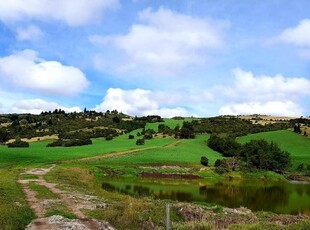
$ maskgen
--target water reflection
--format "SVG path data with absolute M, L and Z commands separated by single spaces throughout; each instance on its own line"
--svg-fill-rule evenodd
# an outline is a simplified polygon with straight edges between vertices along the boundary
M 163 184 L 151 184 L 140 181 L 134 183 L 118 181 L 119 180 L 102 183 L 102 188 L 108 191 L 115 191 L 136 196 L 151 196 L 158 199 L 168 199 L 182 201 L 187 201 L 191 202 L 196 201 L 200 201 L 219 204 L 225 206 L 233 208 L 243 206 L 255 211 L 264 210 L 279 213 L 285 213 L 296 214 L 301 213 L 310 214 L 310 184 L 291 184 L 287 183 L 281 184 L 254 184 L 240 183 L 236 184 L 228 182 L 221 182 L 198 186 L 197 184 L 189 185 L 189 183 L 176 185 Z

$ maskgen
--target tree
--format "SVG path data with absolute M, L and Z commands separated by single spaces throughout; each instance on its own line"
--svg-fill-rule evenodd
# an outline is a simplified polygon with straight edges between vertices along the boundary
M 0 144 L 4 143 L 9 140 L 9 134 L 6 129 L 2 128 L 0 130 Z
M 213 134 L 212 134 L 209 139 L 208 142 L 208 146 L 212 149 L 216 151 L 221 153 L 223 156 L 228 157 L 238 156 L 240 151 L 241 146 L 242 145 L 235 141 L 235 138 L 229 136 L 225 137 L 220 137 L 219 135 Z
M 144 145 L 145 144 L 145 140 L 143 139 L 139 139 L 136 141 L 136 145 Z
M 289 153 L 280 149 L 276 143 L 271 142 L 270 145 L 267 141 L 263 140 L 252 140 L 242 146 L 241 150 L 240 155 L 244 160 L 249 168 L 253 167 L 259 169 L 269 170 L 274 171 L 282 171 L 286 169 L 289 165 L 291 160 Z
M 205 166 L 209 166 L 208 165 L 209 161 L 208 163 L 208 158 L 204 156 L 201 156 L 201 158 L 200 163 Z
M 183 125 L 181 129 L 180 130 L 180 138 L 187 139 L 191 139 L 195 138 L 194 128 L 192 123 L 190 122 L 183 122 Z
M 294 131 L 295 133 L 299 133 L 300 135 L 301 132 L 300 123 L 298 123 L 294 125 Z

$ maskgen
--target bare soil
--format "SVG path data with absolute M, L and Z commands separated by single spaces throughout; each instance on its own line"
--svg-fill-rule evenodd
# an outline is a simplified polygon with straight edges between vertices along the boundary
M 36 175 L 39 179 L 19 179 L 18 182 L 21 186 L 25 194 L 28 203 L 37 216 L 39 218 L 34 220 L 27 226 L 26 230 L 42 230 L 53 229 L 57 230 L 68 229 L 78 229 L 84 230 L 93 229 L 112 230 L 113 228 L 110 224 L 104 221 L 98 221 L 94 219 L 90 219 L 80 210 L 101 208 L 105 208 L 106 204 L 101 201 L 98 197 L 82 194 L 75 192 L 64 191 L 58 188 L 57 184 L 49 183 L 43 177 L 55 167 L 55 165 L 53 165 L 48 168 L 40 168 L 30 169 L 21 174 Z M 77 217 L 77 219 L 68 219 L 61 216 L 56 216 L 44 217 L 50 204 L 57 204 L 57 203 L 65 205 L 69 211 Z M 59 198 L 52 200 L 50 199 L 37 199 L 37 192 L 30 189 L 29 186 L 29 182 L 35 182 L 38 184 L 47 188 Z

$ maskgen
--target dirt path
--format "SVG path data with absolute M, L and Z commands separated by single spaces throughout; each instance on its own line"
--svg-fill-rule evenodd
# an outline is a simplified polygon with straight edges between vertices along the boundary
M 140 152 L 145 150 L 154 149 L 167 148 L 176 146 L 182 142 L 183 141 L 178 140 L 178 141 L 168 144 L 162 147 L 163 146 L 155 146 L 142 148 L 129 150 L 118 152 L 114 152 L 106 154 L 94 156 L 81 158 L 73 160 L 69 160 L 61 161 L 61 163 L 70 163 L 76 161 L 85 161 L 90 160 L 107 158 L 112 157 L 120 156 L 132 153 Z
M 70 163 L 76 161 L 85 161 L 89 160 L 100 159 L 112 157 L 120 156 L 132 153 L 134 153 L 146 150 L 160 148 L 162 147 L 154 146 L 152 147 L 148 147 L 136 149 L 130 150 L 119 152 L 115 152 L 102 155 L 100 155 L 89 157 L 81 158 L 73 160 L 69 160 L 61 161 L 61 163 Z
M 28 225 L 27 230 L 64 229 L 80 229 L 82 230 L 95 229 L 112 230 L 113 228 L 106 222 L 100 222 L 94 219 L 88 219 L 86 215 L 80 209 L 87 209 L 104 208 L 106 205 L 96 197 L 73 192 L 64 191 L 56 187 L 58 185 L 47 182 L 43 177 L 57 165 L 53 165 L 48 168 L 39 168 L 27 170 L 21 174 L 21 177 L 26 176 L 36 176 L 38 179 L 19 179 L 18 182 L 21 186 L 25 194 L 27 202 L 29 203 L 30 208 L 34 211 L 38 218 L 34 220 Z M 44 217 L 51 205 L 55 207 L 63 206 L 71 213 L 75 215 L 78 219 L 68 219 L 61 216 L 57 216 Z M 33 182 L 45 187 L 53 193 L 57 199 L 38 199 L 36 191 L 31 190 L 29 184 Z

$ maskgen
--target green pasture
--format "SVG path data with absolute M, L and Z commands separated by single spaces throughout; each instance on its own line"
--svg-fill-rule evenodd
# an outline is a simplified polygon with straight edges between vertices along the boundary
M 158 148 L 152 149 L 143 150 L 138 152 L 129 154 L 122 156 L 116 157 L 97 160 L 92 162 L 97 165 L 102 165 L 115 167 L 119 168 L 125 166 L 125 167 L 132 166 L 132 167 L 146 165 L 177 165 L 191 167 L 201 167 L 200 160 L 201 156 L 206 156 L 209 160 L 209 164 L 213 165 L 216 160 L 223 157 L 219 153 L 214 151 L 208 147 L 206 142 L 209 137 L 208 133 L 203 135 L 199 135 L 194 139 L 189 139 L 177 140 L 173 144 Z M 91 163 L 92 161 L 88 162 Z
M 30 165 L 44 164 L 53 163 L 57 161 L 64 160 L 76 159 L 80 158 L 105 154 L 114 152 L 118 152 L 141 148 L 167 145 L 174 142 L 176 140 L 169 138 L 155 138 L 151 140 L 146 141 L 145 145 L 141 146 L 137 146 L 135 143 L 136 140 L 129 140 L 127 135 L 122 135 L 110 141 L 106 141 L 104 138 L 93 139 L 93 144 L 91 145 L 74 147 L 45 147 L 50 142 L 46 141 L 42 141 L 31 143 L 29 148 L 9 148 L 5 146 L 0 146 L 0 167 L 14 166 L 18 165 L 24 167 Z
M 296 169 L 297 166 L 302 163 L 306 165 L 310 163 L 310 139 L 301 135 L 288 130 L 279 130 L 281 131 L 264 132 L 245 136 L 238 139 L 239 143 L 245 143 L 251 140 L 256 139 L 264 139 L 270 142 L 272 141 L 278 144 L 281 149 L 287 151 L 291 153 L 292 163 L 292 169 Z

